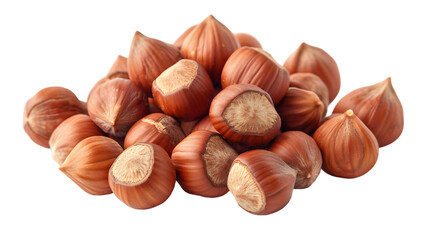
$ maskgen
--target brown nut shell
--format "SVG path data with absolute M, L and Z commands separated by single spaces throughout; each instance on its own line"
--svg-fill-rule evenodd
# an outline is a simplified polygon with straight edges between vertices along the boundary
M 111 167 L 108 174 L 109 184 L 116 197 L 130 207 L 137 209 L 148 209 L 156 206 L 166 201 L 174 189 L 176 176 L 174 167 L 166 151 L 158 145 L 146 143 L 136 143 L 125 150 L 115 161 Z
M 106 82 L 117 78 L 122 78 L 129 79 L 129 77 L 127 67 L 127 58 L 120 55 L 118 55 L 115 61 L 109 70 L 106 76 L 101 79 L 93 86 L 88 95 L 88 99 L 90 98 L 89 97 L 94 91 L 97 87 Z
M 295 73 L 290 76 L 290 87 L 293 87 L 311 91 L 317 94 L 320 99 L 324 104 L 325 108 L 325 116 L 329 105 L 329 91 L 326 85 L 321 79 L 321 78 L 316 75 L 312 73 Z
M 273 213 L 285 207 L 290 200 L 295 183 L 296 171 L 287 165 L 282 159 L 272 152 L 265 150 L 252 150 L 239 155 L 233 162 L 228 176 L 227 185 L 240 207 L 251 213 L 259 215 L 265 215 Z
M 285 131 L 295 130 L 302 131 L 307 133 L 311 133 L 318 127 L 324 116 L 325 110 L 324 104 L 314 92 L 297 88 L 290 87 L 284 98 L 276 107 L 277 111 L 280 116 L 282 124 L 282 129 Z
M 207 114 L 214 95 L 214 88 L 209 76 L 203 67 L 196 61 L 188 59 L 182 59 L 166 70 L 153 82 L 152 91 L 155 102 L 160 109 L 167 114 L 186 121 L 196 120 Z
M 192 130 L 192 132 L 200 130 L 206 130 L 211 131 L 217 133 L 218 133 L 216 129 L 214 128 L 209 115 L 207 115 L 198 121 L 195 125 Z
M 285 95 L 289 86 L 289 73 L 285 68 L 276 62 L 270 54 L 260 48 L 242 47 L 233 52 L 228 59 L 222 71 L 221 80 L 222 86 L 223 88 L 235 84 L 251 84 L 259 87 L 270 94 L 274 104 L 278 104 Z
M 222 69 L 229 56 L 237 49 L 240 47 L 239 43 L 232 32 L 224 25 L 211 15 L 210 15 L 190 32 L 184 40 L 181 49 L 181 53 L 184 58 L 192 59 L 200 63 L 207 71 L 211 79 L 215 85 L 219 85 L 221 76 Z
M 189 34 L 197 25 L 194 25 L 190 27 L 177 38 L 173 44 L 174 45 L 180 49 L 181 49 L 183 43 L 185 39 Z
M 232 162 L 238 155 L 234 149 L 222 138 L 220 134 L 213 132 L 204 130 L 200 130 L 192 133 L 179 143 L 173 151 L 172 157 L 172 161 L 177 173 L 177 181 L 185 191 L 189 193 L 206 197 L 218 197 L 223 195 L 228 192 L 227 183 L 228 172 Z
M 294 188 L 298 189 L 309 188 L 318 176 L 321 170 L 322 164 L 322 155 L 318 146 L 313 138 L 303 132 L 297 131 L 289 131 L 281 134 L 275 139 L 268 149 L 276 154 L 291 167 L 297 171 L 296 180 Z
M 404 125 L 404 115 L 402 105 L 395 91 L 391 82 L 391 78 L 387 78 L 386 80 L 373 85 L 357 89 L 348 94 L 339 101 L 335 107 L 333 113 L 340 113 L 352 108 L 354 112 L 365 124 L 373 133 L 377 139 L 380 147 L 388 145 L 395 141 L 402 133 Z
M 322 169 L 329 174 L 335 176 L 345 178 L 355 178 L 363 175 L 373 168 L 377 160 L 379 150 L 377 140 L 373 134 L 358 117 L 354 114 L 352 110 L 347 110 L 346 112 L 327 121 L 320 126 L 315 132 L 313 136 L 319 147 L 322 153 L 323 159 Z
M 88 113 L 91 118 L 105 133 L 110 134 L 116 137 L 121 137 L 125 136 L 127 131 L 133 124 L 144 116 L 148 114 L 148 100 L 142 88 L 130 80 L 118 78 L 117 79 L 111 80 L 99 86 L 90 96 L 88 100 Z
M 191 133 L 194 126 L 198 123 L 200 119 L 195 119 L 197 120 L 187 121 L 180 121 L 180 124 L 181 128 L 183 131 L 185 135 L 186 136 L 187 136 Z
M 23 127 L 28 136 L 37 144 L 43 147 L 49 148 L 49 140 L 53 132 L 58 125 L 66 119 L 76 114 L 86 113 L 86 103 L 80 101 L 72 91 L 62 87 L 49 87 L 39 91 L 39 92 L 27 101 L 24 108 L 23 121 Z
M 82 114 L 77 114 L 70 117 L 65 120 L 55 129 L 50 138 L 49 143 L 53 159 L 60 165 L 64 162 L 68 155 L 79 142 L 89 137 L 94 136 L 103 136 L 103 133 L 98 127 L 90 118 L 88 115 Z
M 256 86 L 247 84 L 231 85 L 222 90 L 212 101 L 210 109 L 210 118 L 214 127 L 225 139 L 251 146 L 257 146 L 266 144 L 272 140 L 279 132 L 281 123 L 280 118 L 275 109 L 273 103 L 269 94 Z
M 246 47 L 251 47 L 262 48 L 262 46 L 260 42 L 253 36 L 247 33 L 236 33 L 234 34 L 239 43 L 241 47 L 248 46 Z
M 149 113 L 163 113 L 161 109 L 157 106 L 153 98 L 151 97 L 148 98 L 149 109 Z
M 108 179 L 108 173 L 111 166 L 117 157 L 122 153 L 123 149 L 117 142 L 110 138 L 102 136 L 92 136 L 79 142 L 71 152 L 59 169 L 64 173 L 80 187 L 86 192 L 93 195 L 101 195 L 108 194 L 112 192 L 109 186 Z
M 126 57 L 119 55 L 118 55 L 114 63 L 113 63 L 106 76 L 109 77 L 116 75 L 122 74 L 126 75 L 124 74 L 128 75 L 128 71 L 127 62 L 128 61 L 127 57 Z
M 182 58 L 179 48 L 171 44 L 168 44 L 156 39 L 147 37 L 137 31 L 134 36 L 131 46 L 127 63 L 130 79 L 142 86 L 147 96 L 151 96 L 152 92 L 152 82 L 166 69 L 174 64 Z
M 127 148 L 134 144 L 138 142 L 142 142 L 156 144 L 162 147 L 170 156 L 174 148 L 185 136 L 178 122 L 173 118 L 167 115 L 160 113 L 154 113 L 146 116 L 135 123 L 130 129 L 126 135 L 124 143 L 124 147 Z
M 288 57 L 284 64 L 284 65 L 291 75 L 298 72 L 307 72 L 312 73 L 320 77 L 326 85 L 329 90 L 329 102 L 333 101 L 337 95 L 340 89 L 341 82 L 339 70 L 337 65 L 334 59 L 327 53 L 323 50 L 319 48 L 309 45 L 303 42 L 298 49 Z

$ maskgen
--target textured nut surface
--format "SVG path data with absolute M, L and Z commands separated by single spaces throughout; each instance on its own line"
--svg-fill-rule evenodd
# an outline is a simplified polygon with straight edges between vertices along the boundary
M 346 112 L 323 123 L 315 132 L 313 136 L 319 147 L 322 153 L 323 159 L 322 169 L 329 174 L 339 177 L 348 178 L 353 178 L 361 176 L 367 173 L 376 163 L 378 156 L 378 145 L 377 140 L 373 134 L 358 117 L 354 114 L 352 110 L 347 110 Z
M 146 95 L 141 87 L 130 80 L 118 78 L 104 83 L 95 89 L 88 99 L 88 113 L 91 118 L 103 131 L 116 137 L 121 137 L 125 136 L 127 131 L 133 124 L 144 116 L 148 114 L 149 109 Z
M 186 121 L 196 120 L 207 114 L 214 95 L 214 88 L 209 76 L 205 69 L 196 61 L 187 59 L 183 59 L 167 69 L 153 82 L 152 91 L 155 102 L 163 112 L 170 115 Z
M 53 132 L 58 125 L 66 119 L 76 114 L 82 113 L 86 113 L 86 103 L 80 102 L 73 92 L 65 88 L 59 87 L 49 87 L 39 91 L 39 92 L 27 101 L 24 108 L 23 121 L 23 127 L 28 136 L 37 144 L 43 147 L 49 148 L 49 140 Z
M 228 59 L 222 71 L 221 82 L 223 88 L 235 84 L 250 84 L 258 86 L 270 95 L 274 104 L 277 104 L 283 98 L 287 91 L 289 86 L 289 74 L 285 67 L 277 63 L 269 53 L 259 48 L 243 47 L 236 50 Z
M 193 29 L 185 38 L 181 47 L 181 53 L 184 58 L 192 59 L 200 63 L 207 71 L 215 85 L 220 84 L 220 78 L 223 67 L 228 58 L 234 51 L 240 47 L 239 43 L 232 32 L 224 25 L 211 15 L 210 15 Z
M 291 197 L 295 182 L 296 176 L 296 171 L 287 165 L 282 159 L 272 152 L 265 150 L 252 150 L 239 155 L 233 162 L 229 173 L 227 182 L 228 188 L 234 196 L 238 204 L 245 210 L 251 213 L 261 215 L 269 214 L 278 211 L 287 205 Z
M 71 152 L 59 169 L 64 173 L 80 187 L 89 194 L 98 195 L 108 194 L 112 192 L 109 186 L 107 175 L 111 166 L 115 160 L 123 150 L 121 146 L 114 140 L 110 138 L 102 136 L 92 136 L 79 142 Z
M 341 113 L 351 108 L 354 112 L 374 134 L 378 141 L 380 147 L 385 146 L 395 141 L 402 133 L 404 126 L 404 115 L 402 105 L 395 91 L 391 82 L 391 78 L 387 78 L 386 80 L 373 85 L 357 89 L 348 94 L 339 101 L 335 107 L 333 113 Z
M 228 173 L 231 163 L 237 156 L 236 152 L 218 133 L 205 130 L 202 130 L 193 132 L 177 145 L 172 154 L 172 161 L 175 166 L 177 173 L 177 180 L 183 189 L 189 193 L 207 197 L 216 197 L 224 195 L 228 190 L 226 186 Z
M 246 84 L 238 84 L 229 86 L 221 91 L 212 101 L 210 109 L 210 118 L 214 127 L 225 139 L 251 146 L 256 146 L 266 144 L 276 136 L 280 129 L 280 118 L 274 107 L 270 96 L 264 91 L 257 86 Z
M 174 168 L 166 151 L 158 145 L 146 143 L 136 143 L 125 150 L 116 160 L 113 164 L 108 173 L 108 177 L 109 185 L 116 197 L 130 207 L 138 209 L 146 209 L 154 207 L 166 201 L 171 194 L 174 188 L 176 176 Z
M 329 101 L 332 102 L 335 98 L 340 90 L 341 82 L 339 70 L 337 65 L 334 59 L 327 53 L 323 50 L 319 48 L 309 45 L 303 42 L 296 51 L 289 56 L 284 65 L 288 70 L 290 74 L 301 72 L 307 72 L 312 73 L 320 77 L 326 85 L 329 91 Z
M 322 155 L 318 146 L 313 138 L 303 132 L 297 131 L 289 131 L 281 134 L 275 139 L 268 149 L 276 154 L 286 162 L 291 167 L 298 171 L 297 172 L 295 187 L 300 189 L 309 187 L 316 179 L 321 171 L 322 163 Z

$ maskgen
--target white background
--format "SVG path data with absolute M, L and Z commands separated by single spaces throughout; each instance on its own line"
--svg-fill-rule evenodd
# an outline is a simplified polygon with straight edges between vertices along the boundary
M 0 8 L 1 127 L 0 202 L 0 239 L 183 239 L 390 239 L 428 239 L 429 200 L 428 195 L 428 118 L 429 18 L 428 7 L 417 1 L 360 1 L 284 1 L 218 1 L 211 3 L 200 1 L 119 1 L 114 3 L 105 1 L 1 1 Z M 238 206 L 230 192 L 221 198 L 209 199 L 187 194 L 177 184 L 171 196 L 164 204 L 149 210 L 136 210 L 129 208 L 112 195 L 92 196 L 85 193 L 60 171 L 50 155 L 50 151 L 34 144 L 24 132 L 22 126 L 22 115 L 25 102 L 39 90 L 49 86 L 65 86 L 73 91 L 84 101 L 92 85 L 105 75 L 118 54 L 126 56 L 135 31 L 171 43 L 187 28 L 202 21 L 211 13 L 234 32 L 247 32 L 259 39 L 265 49 L 281 64 L 303 42 L 323 48 L 337 61 L 342 77 L 341 97 L 354 89 L 376 83 L 390 77 L 405 110 L 405 128 L 401 137 L 394 143 L 381 149 L 377 164 L 367 175 L 356 179 L 339 179 L 322 172 L 316 182 L 308 189 L 294 191 L 291 201 L 283 210 L 269 216 L 257 216 L 247 213 Z M 336 98 L 329 112 L 340 98 Z

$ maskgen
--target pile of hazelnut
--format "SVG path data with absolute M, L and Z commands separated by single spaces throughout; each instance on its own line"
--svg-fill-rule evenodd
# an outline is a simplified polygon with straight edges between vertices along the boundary
M 335 60 L 322 49 L 304 43 L 288 57 L 283 66 L 276 62 L 270 54 L 263 50 L 258 40 L 248 34 L 234 34 L 212 15 L 199 24 L 188 29 L 172 45 L 136 32 L 132 41 L 128 58 L 119 56 L 105 77 L 98 81 L 90 92 L 86 102 L 81 102 L 70 89 L 51 87 L 41 90 L 26 103 L 24 114 L 24 130 L 36 144 L 51 149 L 53 159 L 60 165 L 59 169 L 87 193 L 97 195 L 113 193 L 128 206 L 138 209 L 148 209 L 163 203 L 172 193 L 176 180 L 187 193 L 208 197 L 219 197 L 230 191 L 240 207 L 251 213 L 261 215 L 273 213 L 283 208 L 290 200 L 293 189 L 309 188 L 322 170 L 336 177 L 355 178 L 367 173 L 377 162 L 379 148 L 394 142 L 401 134 L 404 123 L 403 110 L 390 79 L 352 91 L 338 102 L 331 115 L 326 117 L 328 107 L 340 91 L 340 74 Z

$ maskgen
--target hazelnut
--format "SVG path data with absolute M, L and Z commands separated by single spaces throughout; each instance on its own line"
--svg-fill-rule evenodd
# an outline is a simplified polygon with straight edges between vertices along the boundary
M 178 122 L 173 118 L 167 115 L 159 113 L 154 113 L 146 116 L 135 123 L 130 129 L 127 134 L 125 138 L 124 144 L 125 148 L 127 148 L 134 144 L 138 142 L 152 143 L 160 146 L 170 155 L 177 144 L 182 141 L 185 136 Z
M 43 147 L 49 148 L 49 140 L 53 132 L 58 125 L 66 119 L 76 114 L 82 113 L 86 113 L 86 103 L 80 101 L 73 92 L 65 88 L 59 87 L 49 87 L 39 91 L 39 92 L 27 101 L 24 109 L 23 124 L 24 130 L 35 143 Z
M 114 63 L 113 63 L 106 76 L 108 77 L 117 76 L 122 74 L 124 75 L 120 77 L 125 78 L 129 78 L 127 77 L 123 77 L 124 76 L 128 76 L 128 70 L 127 63 L 128 59 L 127 58 L 120 55 L 118 55 Z
M 363 175 L 369 171 L 376 163 L 378 156 L 378 145 L 377 140 L 373 134 L 358 117 L 354 114 L 353 110 L 347 110 L 346 112 L 338 116 L 332 118 L 321 125 L 315 132 L 313 136 L 319 147 L 322 153 L 323 159 L 322 169 L 329 174 L 334 176 L 346 178 L 355 178 Z
M 155 102 L 164 113 L 187 121 L 196 120 L 208 113 L 211 101 L 214 95 L 214 88 L 209 76 L 202 66 L 196 61 L 187 59 L 183 59 L 164 71 L 153 83 L 152 91 Z
M 173 45 L 165 43 L 156 39 L 147 37 L 137 31 L 134 36 L 131 46 L 127 63 L 130 79 L 142 86 L 147 96 L 151 96 L 152 92 L 152 82 L 166 69 L 174 64 L 182 58 L 179 48 Z
M 251 213 L 259 215 L 265 215 L 273 213 L 285 207 L 291 198 L 295 182 L 296 171 L 287 165 L 282 159 L 272 152 L 265 150 L 252 150 L 239 155 L 233 162 L 231 166 L 227 181 L 228 188 L 234 196 L 240 207 Z
M 142 88 L 130 80 L 126 79 L 118 78 L 117 79 L 111 80 L 97 87 L 88 99 L 88 113 L 91 118 L 103 131 L 116 137 L 123 137 L 133 124 L 144 116 L 148 114 L 148 105 L 147 98 Z
M 294 87 L 302 89 L 311 91 L 317 94 L 320 99 L 323 103 L 325 107 L 325 111 L 324 115 L 325 115 L 329 105 L 329 91 L 326 85 L 321 79 L 321 78 L 316 75 L 312 73 L 295 73 L 290 76 L 290 87 Z
M 289 86 L 289 74 L 286 69 L 275 61 L 269 53 L 259 48 L 242 47 L 236 50 L 228 59 L 222 71 L 221 80 L 222 86 L 223 88 L 235 84 L 251 84 L 259 87 L 270 94 L 274 104 L 277 104 L 285 95 Z
M 322 155 L 318 146 L 313 138 L 303 132 L 297 131 L 289 131 L 281 134 L 275 138 L 275 139 L 268 149 L 276 154 L 291 167 L 297 171 L 296 180 L 294 188 L 298 189 L 309 188 L 316 179 L 321 171 L 322 161 Z
M 216 129 L 214 128 L 209 115 L 207 115 L 198 121 L 193 128 L 192 131 L 193 132 L 200 130 L 206 130 L 211 131 L 217 133 L 218 133 Z
M 251 146 L 264 145 L 271 141 L 279 132 L 281 123 L 280 118 L 275 109 L 273 103 L 269 94 L 257 86 L 245 84 L 231 85 L 222 90 L 212 101 L 210 109 L 210 118 L 214 127 L 225 139 Z
M 339 101 L 335 107 L 333 113 L 342 113 L 348 109 L 352 109 L 362 122 L 370 129 L 377 139 L 380 147 L 388 145 L 396 140 L 402 133 L 404 125 L 404 117 L 402 105 L 391 83 L 391 78 L 387 78 L 386 80 L 373 85 L 357 89 L 348 94 Z
M 200 63 L 207 71 L 215 85 L 219 85 L 222 69 L 229 56 L 237 49 L 240 47 L 239 43 L 232 32 L 224 25 L 211 15 L 210 15 L 193 29 L 186 37 L 183 42 L 181 49 L 181 53 L 184 58 L 192 59 Z
M 100 195 L 112 193 L 108 183 L 108 172 L 111 165 L 123 150 L 121 146 L 117 142 L 110 138 L 103 136 L 92 136 L 81 141 L 75 146 L 59 169 L 78 185 L 81 188 L 86 192 L 93 195 Z
M 127 70 L 127 58 L 120 55 L 119 55 L 109 70 L 109 71 L 106 76 L 101 79 L 93 86 L 88 95 L 88 99 L 90 98 L 89 97 L 97 87 L 106 82 L 117 78 L 122 78 L 129 79 L 129 76 Z
M 284 64 L 284 65 L 291 75 L 298 72 L 307 72 L 312 73 L 320 77 L 326 85 L 329 91 L 329 102 L 333 101 L 339 92 L 341 83 L 339 70 L 337 65 L 334 59 L 327 53 L 323 50 L 319 48 L 309 45 L 303 42 L 298 49 L 288 57 Z
M 153 98 L 151 97 L 148 98 L 149 109 L 149 113 L 163 113 L 161 109 L 157 106 Z
M 228 192 L 227 185 L 227 178 L 230 166 L 232 162 L 238 155 L 234 149 L 222 138 L 220 134 L 214 132 L 203 130 L 193 132 L 182 141 L 174 148 L 171 161 L 175 167 L 177 175 L 177 181 L 185 191 L 189 193 L 206 197 L 216 197 L 221 196 Z
M 184 32 L 179 36 L 173 44 L 174 45 L 180 49 L 181 49 L 183 42 L 185 39 L 189 34 L 197 25 L 194 25 L 190 27 Z
M 276 107 L 278 113 L 281 119 L 282 129 L 286 131 L 293 130 L 297 130 L 302 131 L 307 133 L 311 133 L 318 127 L 324 116 L 325 110 L 324 104 L 314 92 L 297 88 L 290 87 L 284 98 Z
M 174 168 L 166 151 L 158 145 L 145 143 L 136 143 L 125 150 L 119 155 L 111 167 L 108 174 L 109 185 L 116 197 L 130 207 L 138 209 L 146 209 L 154 207 L 164 202 L 170 195 L 174 188 L 176 175 Z
M 185 135 L 186 136 L 187 136 L 191 133 L 194 126 L 198 123 L 200 119 L 195 119 L 197 120 L 185 121 L 180 121 L 180 124 L 181 128 L 183 131 Z
M 234 34 L 239 43 L 241 47 L 248 46 L 246 47 L 251 47 L 262 48 L 262 46 L 258 40 L 253 36 L 249 34 L 245 33 L 236 33 Z
M 77 114 L 68 118 L 61 123 L 53 132 L 51 136 L 49 141 L 49 145 L 51 150 L 53 159 L 60 165 L 61 165 L 72 150 L 79 142 L 89 137 L 94 136 L 101 136 L 104 134 L 91 119 L 88 115 L 82 114 Z
M 194 132 L 200 130 L 204 130 L 211 131 L 217 133 L 219 132 L 214 128 L 212 123 L 211 122 L 210 116 L 207 116 L 203 118 L 193 127 L 192 132 Z M 235 150 L 238 154 L 251 150 L 252 148 L 253 147 L 244 144 L 236 143 L 238 142 L 233 142 L 229 140 L 226 140 Z

